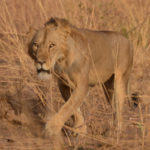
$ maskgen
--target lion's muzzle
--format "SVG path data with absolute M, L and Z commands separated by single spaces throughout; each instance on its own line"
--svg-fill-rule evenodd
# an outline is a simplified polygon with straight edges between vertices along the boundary
M 50 74 L 50 71 L 48 70 L 41 69 L 37 69 L 37 73 L 45 72 L 46 73 Z
M 50 76 L 50 72 L 51 73 L 49 68 L 47 67 L 46 62 L 36 62 L 36 67 L 38 75 L 38 77 L 42 80 L 48 80 Z

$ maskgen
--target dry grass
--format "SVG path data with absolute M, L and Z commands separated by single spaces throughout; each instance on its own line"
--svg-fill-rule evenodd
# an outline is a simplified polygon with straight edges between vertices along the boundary
M 81 146 L 96 150 L 99 149 L 107 150 L 118 149 L 126 149 L 147 150 L 149 149 L 150 129 L 149 125 L 150 121 L 149 100 L 150 96 L 149 92 L 150 74 L 150 62 L 149 58 L 150 44 L 150 14 L 150 0 L 139 0 L 135 1 L 127 0 L 120 1 L 114 0 L 110 1 L 102 0 L 101 1 L 95 0 L 59 0 L 55 1 L 51 0 L 14 0 L 1 0 L 0 3 L 0 84 L 0 117 L 2 121 L 0 128 L 0 149 L 17 149 L 21 150 L 26 149 L 48 149 L 49 145 L 48 141 L 49 140 L 35 137 L 36 131 L 39 137 L 41 130 L 41 125 L 35 128 L 35 124 L 42 124 L 40 120 L 44 118 L 46 103 L 48 99 L 52 107 L 54 103 L 55 105 L 52 111 L 57 111 L 63 103 L 54 80 L 49 83 L 51 84 L 42 82 L 37 80 L 34 64 L 27 54 L 27 44 L 26 33 L 31 25 L 38 28 L 44 24 L 47 19 L 53 16 L 62 17 L 67 19 L 73 24 L 79 27 L 100 30 L 115 30 L 120 32 L 129 39 L 133 43 L 134 51 L 134 65 L 131 78 L 131 92 L 138 92 L 141 102 L 138 108 L 133 111 L 125 109 L 124 118 L 125 118 L 123 135 L 122 135 L 119 146 L 116 143 L 116 132 L 113 126 L 111 109 L 106 103 L 101 88 L 97 87 L 91 89 L 87 100 L 83 104 L 82 109 L 88 129 L 88 134 L 82 139 L 81 137 L 75 138 L 68 136 L 65 141 L 68 145 L 77 147 Z M 33 134 L 29 132 L 33 130 Z

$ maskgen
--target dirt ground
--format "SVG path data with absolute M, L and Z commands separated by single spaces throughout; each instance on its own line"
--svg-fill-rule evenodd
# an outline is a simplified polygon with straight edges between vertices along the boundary
M 119 142 L 117 136 L 117 130 L 113 120 L 113 115 L 111 106 L 107 102 L 102 91 L 102 87 L 98 85 L 89 89 L 89 93 L 81 108 L 87 126 L 88 134 L 84 135 L 79 134 L 74 136 L 72 129 L 73 119 L 69 120 L 63 128 L 62 133 L 64 136 L 64 142 L 66 146 L 66 150 L 149 150 L 150 144 L 150 86 L 150 45 L 149 47 L 150 40 L 149 31 L 150 19 L 148 15 L 150 11 L 147 6 L 150 2 L 146 0 L 142 2 L 138 1 L 137 3 L 127 0 L 122 6 L 116 1 L 109 2 L 93 0 L 89 1 L 72 0 L 71 4 L 69 0 L 61 0 L 54 2 L 51 0 L 40 1 L 28 0 L 26 2 L 22 0 L 17 0 L 13 2 L 9 0 L 1 0 L 0 3 L 0 64 L 0 150 L 50 150 L 51 142 L 45 130 L 45 120 L 47 110 L 52 109 L 56 112 L 64 104 L 57 85 L 56 78 L 47 82 L 38 81 L 33 63 L 27 53 L 27 44 L 25 36 L 30 24 L 37 28 L 44 24 L 47 19 L 52 16 L 56 16 L 66 18 L 77 26 L 91 29 L 114 30 L 121 32 L 129 39 L 133 45 L 134 51 L 134 62 L 130 80 L 130 92 L 135 94 L 134 99 L 137 103 L 137 108 L 129 108 L 127 100 L 124 105 L 123 120 L 123 127 Z

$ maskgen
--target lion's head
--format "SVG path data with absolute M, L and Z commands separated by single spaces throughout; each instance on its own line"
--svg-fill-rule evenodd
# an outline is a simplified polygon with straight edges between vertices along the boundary
M 34 34 L 32 34 L 32 39 L 29 43 L 29 47 L 28 51 L 30 55 L 34 60 L 38 75 L 40 79 L 44 80 L 49 78 L 50 73 L 54 71 L 55 64 L 64 59 L 65 57 L 67 48 L 66 39 L 70 32 L 69 24 L 66 20 L 62 19 L 55 18 L 51 18 L 44 26 L 44 27 L 34 32 Z

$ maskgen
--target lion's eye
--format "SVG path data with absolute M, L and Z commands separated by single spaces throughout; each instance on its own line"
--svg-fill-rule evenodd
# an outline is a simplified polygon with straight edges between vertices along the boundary
M 38 43 L 33 43 L 33 50 L 37 51 L 35 50 L 37 50 L 39 46 Z
M 49 48 L 51 48 L 55 46 L 54 42 L 53 44 L 52 42 L 49 46 Z

